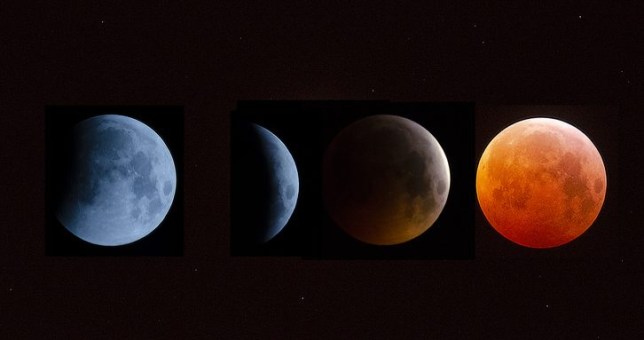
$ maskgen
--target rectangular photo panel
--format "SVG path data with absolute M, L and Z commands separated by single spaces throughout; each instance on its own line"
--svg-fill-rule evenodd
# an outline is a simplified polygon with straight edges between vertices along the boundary
M 178 106 L 47 106 L 45 112 L 46 129 L 45 133 L 46 197 L 45 254 L 50 256 L 182 256 L 183 250 L 183 108 Z
M 619 112 L 616 107 L 604 105 L 502 105 L 482 104 L 477 106 L 476 121 L 476 141 L 477 167 L 476 184 L 477 198 L 476 221 L 476 258 L 609 258 L 618 256 L 620 242 L 618 140 L 619 136 L 617 124 L 606 123 L 618 119 Z
M 312 259 L 472 259 L 474 255 L 474 105 L 470 103 L 403 103 L 384 101 L 254 101 L 239 103 L 231 118 L 231 255 L 236 256 L 300 256 Z

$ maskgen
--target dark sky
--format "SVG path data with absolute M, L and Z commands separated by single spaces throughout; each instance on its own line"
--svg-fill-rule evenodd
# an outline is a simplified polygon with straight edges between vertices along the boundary
M 160 1 L 144 6 L 131 2 L 102 3 L 9 1 L 0 4 L 0 108 L 2 183 L 0 230 L 0 336 L 10 338 L 201 338 L 226 337 L 359 338 L 404 337 L 519 338 L 638 338 L 644 313 L 641 188 L 641 113 L 644 108 L 642 43 L 644 8 L 642 1 L 514 2 L 423 1 L 412 4 L 377 1 L 273 1 L 265 3 L 204 1 L 200 4 Z M 438 260 L 394 261 L 380 260 L 322 261 L 280 257 L 249 258 L 229 256 L 230 113 L 237 101 L 254 99 L 297 100 L 326 99 L 432 101 L 469 101 L 488 104 L 578 104 L 617 108 L 591 124 L 605 131 L 613 153 L 609 177 L 618 176 L 620 187 L 606 198 L 609 211 L 601 224 L 607 243 L 598 238 L 571 256 L 563 248 L 556 257 L 512 250 L 476 225 L 477 251 L 485 251 L 473 260 L 457 261 Z M 180 257 L 45 257 L 45 105 L 165 105 L 184 105 L 184 256 Z M 475 117 L 477 131 L 501 131 L 508 117 L 490 112 Z M 576 115 L 582 125 L 586 115 Z

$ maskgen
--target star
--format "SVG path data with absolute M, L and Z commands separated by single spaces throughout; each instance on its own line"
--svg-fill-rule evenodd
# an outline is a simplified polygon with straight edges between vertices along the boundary
M 550 308 L 550 305 L 548 304 L 545 305 L 546 308 Z
M 580 15 L 579 14 L 578 19 L 582 19 L 582 16 Z

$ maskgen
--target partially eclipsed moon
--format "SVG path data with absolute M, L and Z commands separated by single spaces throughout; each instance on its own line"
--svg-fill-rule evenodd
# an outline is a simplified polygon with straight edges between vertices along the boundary
M 476 187 L 479 204 L 485 216 L 494 229 L 506 238 L 520 245 L 535 248 L 548 248 L 560 246 L 577 238 L 591 226 L 599 214 L 604 201 L 607 183 L 605 168 L 600 154 L 589 138 L 573 126 L 558 120 L 546 118 L 533 118 L 518 122 L 501 131 L 489 144 L 482 155 L 477 170 Z
M 437 140 L 425 128 L 406 118 L 387 115 L 376 115 L 361 120 L 345 128 L 332 142 L 324 157 L 324 197 L 327 210 L 335 222 L 351 236 L 366 243 L 378 245 L 391 245 L 406 242 L 424 233 L 438 218 L 446 202 L 450 185 L 450 173 L 446 156 Z
M 266 159 L 266 169 L 269 174 L 268 180 L 270 188 L 269 198 L 267 196 L 268 213 L 265 221 L 266 225 L 260 228 L 261 231 L 256 235 L 258 240 L 262 242 L 267 242 L 277 235 L 284 227 L 290 218 L 295 208 L 299 190 L 299 179 L 296 164 L 291 154 L 284 143 L 280 139 L 267 129 L 259 125 L 253 124 L 254 131 L 258 136 L 261 141 L 260 149 L 262 154 Z
M 173 200 L 176 188 L 176 173 L 174 163 L 169 150 L 159 135 L 146 125 L 129 117 L 118 115 L 102 115 L 87 119 L 77 124 L 74 130 L 74 162 L 68 175 L 69 185 L 63 195 L 56 215 L 65 228 L 81 239 L 93 244 L 108 246 L 116 246 L 134 242 L 148 235 L 162 222 L 169 210 Z
M 252 248 L 271 241 L 285 228 L 295 210 L 299 192 L 299 177 L 295 160 L 287 147 L 277 136 L 267 129 L 254 123 L 240 122 L 233 127 L 232 142 L 234 146 L 231 159 L 231 166 L 233 175 L 231 185 L 231 217 L 232 221 L 231 240 L 236 247 L 248 247 Z

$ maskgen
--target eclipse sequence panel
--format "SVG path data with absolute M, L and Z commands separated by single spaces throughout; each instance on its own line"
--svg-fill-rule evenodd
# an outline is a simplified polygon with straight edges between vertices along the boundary
M 616 145 L 611 129 L 597 123 L 617 112 L 612 106 L 484 105 L 467 102 L 318 101 L 240 101 L 230 116 L 230 234 L 211 237 L 229 237 L 231 256 L 297 256 L 310 259 L 431 259 L 468 260 L 483 255 L 529 252 L 565 254 L 593 244 L 605 233 L 603 216 L 614 207 L 610 180 Z M 183 110 L 177 106 L 51 106 L 46 109 L 47 210 L 46 247 L 47 255 L 150 255 L 179 256 L 183 254 L 183 196 L 191 193 L 183 190 Z

